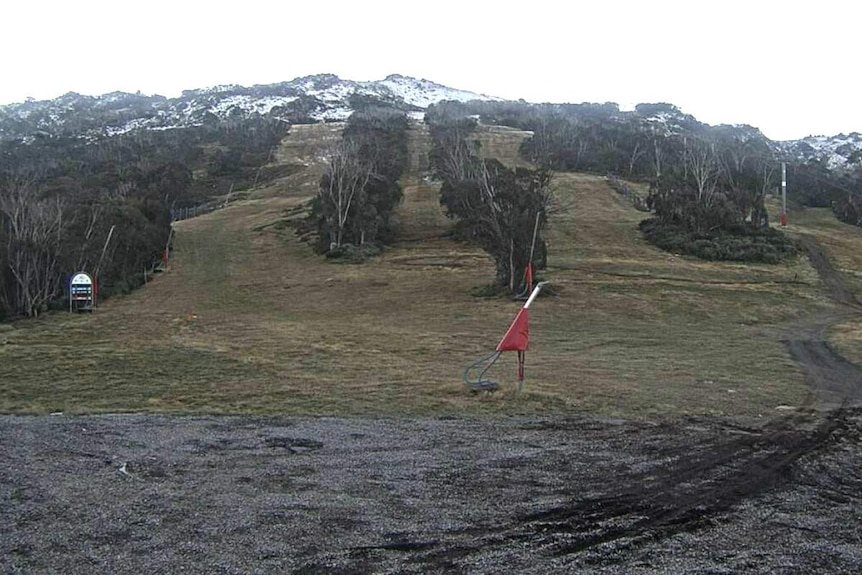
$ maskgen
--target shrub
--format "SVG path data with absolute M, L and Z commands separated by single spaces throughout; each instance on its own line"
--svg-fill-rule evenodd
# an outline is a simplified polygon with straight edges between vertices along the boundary
M 780 231 L 770 228 L 755 229 L 741 226 L 708 234 L 694 232 L 677 225 L 663 223 L 656 218 L 650 218 L 641 222 L 639 226 L 646 240 L 660 248 L 669 252 L 694 256 L 702 259 L 716 261 L 732 261 L 775 264 L 795 257 L 799 250 L 798 244 Z
M 376 242 L 362 244 L 358 246 L 353 244 L 345 244 L 331 249 L 326 253 L 326 257 L 339 263 L 352 264 L 363 263 L 372 257 L 379 255 L 383 252 L 383 246 Z

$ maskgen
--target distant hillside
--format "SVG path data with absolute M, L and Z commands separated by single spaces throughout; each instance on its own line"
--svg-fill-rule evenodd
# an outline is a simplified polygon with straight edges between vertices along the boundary
M 88 96 L 70 93 L 53 100 L 28 102 L 0 106 L 0 141 L 29 141 L 37 137 L 69 137 L 95 140 L 142 130 L 163 130 L 215 124 L 258 116 L 275 118 L 291 123 L 309 123 L 344 120 L 360 105 L 382 102 L 407 112 L 417 119 L 421 119 L 427 107 L 443 101 L 467 102 L 472 101 L 506 103 L 503 99 L 452 88 L 431 81 L 394 74 L 379 81 L 361 82 L 343 79 L 331 74 L 319 74 L 274 84 L 251 86 L 227 85 L 187 90 L 178 98 L 114 92 L 100 96 Z M 761 139 L 779 155 L 791 160 L 821 163 L 831 170 L 843 171 L 862 166 L 862 135 L 810 136 L 800 140 L 776 142 L 767 139 L 756 127 L 738 125 L 725 127 L 741 140 Z M 573 107 L 580 107 L 606 120 L 649 126 L 657 135 L 666 136 L 695 134 L 708 126 L 670 104 L 639 104 L 636 111 L 620 111 L 616 104 L 564 104 L 555 104 L 564 110 Z
M 804 139 L 782 143 L 784 149 L 790 157 L 808 160 L 815 160 L 824 162 L 828 168 L 837 170 L 857 168 L 862 166 L 862 134 L 854 133 L 848 135 L 842 134 L 834 136 L 809 136 Z
M 251 116 L 271 116 L 292 123 L 311 123 L 321 121 L 344 120 L 356 107 L 367 101 L 382 101 L 408 112 L 420 113 L 431 104 L 442 101 L 497 100 L 488 96 L 451 88 L 428 81 L 393 74 L 381 81 L 359 82 L 341 79 L 334 75 L 325 74 L 300 78 L 287 82 L 249 87 L 230 85 L 184 91 L 179 98 L 115 92 L 96 97 L 70 93 L 53 100 L 36 101 L 0 106 L 0 141 L 28 139 L 40 136 L 58 136 L 96 138 L 114 136 L 142 129 L 162 130 L 201 125 L 234 119 L 245 119 Z

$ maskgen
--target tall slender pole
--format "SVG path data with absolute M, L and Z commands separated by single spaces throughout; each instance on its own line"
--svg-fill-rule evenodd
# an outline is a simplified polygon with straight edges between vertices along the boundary
M 780 217 L 780 223 L 783 228 L 787 225 L 787 214 L 786 191 L 786 162 L 782 161 L 781 166 L 781 175 L 782 197 L 782 209 Z
M 518 376 L 518 388 L 519 392 L 523 392 L 525 388 L 525 364 L 526 350 L 518 350 L 518 363 L 519 367 Z M 524 310 L 528 310 L 543 288 L 548 282 L 544 280 L 543 282 L 539 282 L 533 290 L 529 298 L 523 307 Z
M 165 250 L 164 250 L 162 259 L 165 267 L 167 267 L 169 261 L 170 255 L 170 247 L 172 238 L 174 231 L 173 225 L 171 225 L 168 238 L 166 244 Z
M 100 275 L 100 270 L 104 260 L 105 254 L 115 229 L 116 225 L 112 225 L 102 250 L 101 255 L 93 276 L 93 300 L 92 305 L 94 309 L 97 303 L 99 279 Z
M 530 278 L 525 288 L 525 293 L 529 290 L 533 290 L 532 279 L 532 269 L 531 269 L 537 237 L 537 235 L 541 213 L 537 211 L 531 245 L 529 257 L 527 264 L 527 268 L 525 271 L 525 279 Z

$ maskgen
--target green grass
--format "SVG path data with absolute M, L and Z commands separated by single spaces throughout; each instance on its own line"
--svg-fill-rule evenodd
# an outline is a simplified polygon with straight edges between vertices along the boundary
M 419 178 L 428 134 L 421 125 L 411 130 L 411 174 L 404 180 L 405 198 L 396 217 L 402 241 L 362 265 L 332 265 L 278 224 L 286 212 L 313 197 L 321 171 L 320 156 L 339 134 L 337 125 L 295 126 L 278 154 L 278 163 L 299 166 L 220 211 L 178 223 L 171 268 L 135 294 L 110 300 L 93 315 L 57 314 L 0 328 L 0 411 L 9 413 L 94 412 L 222 413 L 407 416 L 468 416 L 593 413 L 630 417 L 691 414 L 772 415 L 778 405 L 803 405 L 809 395 L 802 376 L 780 342 L 782 328 L 831 307 L 805 257 L 775 266 L 700 261 L 663 252 L 643 241 L 636 225 L 645 216 L 617 197 L 601 177 L 559 173 L 554 181 L 557 205 L 549 231 L 549 268 L 541 273 L 559 295 L 539 299 L 533 310 L 531 350 L 527 353 L 527 392 L 516 392 L 516 359 L 507 353 L 489 375 L 504 386 L 494 394 L 470 394 L 460 379 L 466 365 L 493 350 L 520 305 L 503 299 L 474 297 L 471 291 L 492 281 L 494 265 L 482 250 L 446 239 L 450 224 L 441 211 L 436 187 Z M 496 130 L 486 133 L 484 150 L 512 162 L 524 133 Z M 797 227 L 811 233 L 833 234 L 839 245 L 846 236 L 820 216 Z M 836 251 L 843 269 L 855 265 L 854 240 Z

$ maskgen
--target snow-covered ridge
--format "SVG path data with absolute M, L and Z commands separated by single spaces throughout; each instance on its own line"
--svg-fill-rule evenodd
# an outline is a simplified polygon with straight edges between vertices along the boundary
M 422 108 L 426 108 L 431 105 L 446 100 L 452 100 L 465 102 L 473 100 L 502 101 L 502 99 L 481 94 L 449 88 L 424 79 L 416 79 L 399 75 L 391 75 L 383 80 L 372 84 L 384 86 L 395 95 L 412 105 Z
M 200 125 L 215 119 L 246 118 L 254 116 L 270 116 L 292 122 L 345 120 L 353 111 L 353 99 L 357 97 L 383 100 L 417 117 L 430 105 L 445 100 L 500 100 L 489 96 L 451 88 L 426 80 L 394 75 L 379 81 L 358 82 L 339 78 L 330 74 L 298 78 L 288 82 L 248 87 L 236 85 L 224 85 L 184 91 L 179 99 L 114 92 L 100 96 L 88 96 L 72 93 L 47 101 L 36 101 L 0 106 L 0 140 L 31 138 L 37 135 L 59 135 L 94 138 L 118 135 L 138 130 L 169 129 Z
M 267 117 L 295 123 L 322 121 L 341 121 L 353 114 L 354 106 L 376 100 L 383 101 L 404 111 L 413 119 L 421 120 L 428 106 L 445 100 L 464 101 L 503 101 L 499 98 L 448 87 L 428 80 L 396 75 L 377 81 L 355 81 L 342 79 L 332 74 L 322 74 L 274 84 L 250 86 L 222 85 L 185 91 L 177 98 L 117 92 L 96 96 L 69 93 L 53 100 L 27 102 L 0 106 L 0 140 L 31 140 L 38 137 L 69 137 L 93 140 L 144 130 L 167 130 L 256 117 Z M 727 126 L 728 133 L 743 140 L 762 139 L 788 158 L 823 162 L 831 169 L 853 169 L 862 166 L 862 135 L 814 136 L 791 142 L 772 142 L 751 126 Z M 558 106 L 583 108 L 585 113 L 604 121 L 633 122 L 654 133 L 665 136 L 696 134 L 707 126 L 668 103 L 638 104 L 634 110 L 622 111 L 614 104 L 559 104 Z
M 862 134 L 854 132 L 849 134 L 841 134 L 834 136 L 825 136 L 821 135 L 811 136 L 796 141 L 782 142 L 782 147 L 789 155 L 806 160 L 824 161 L 829 169 L 849 169 L 862 165 Z

